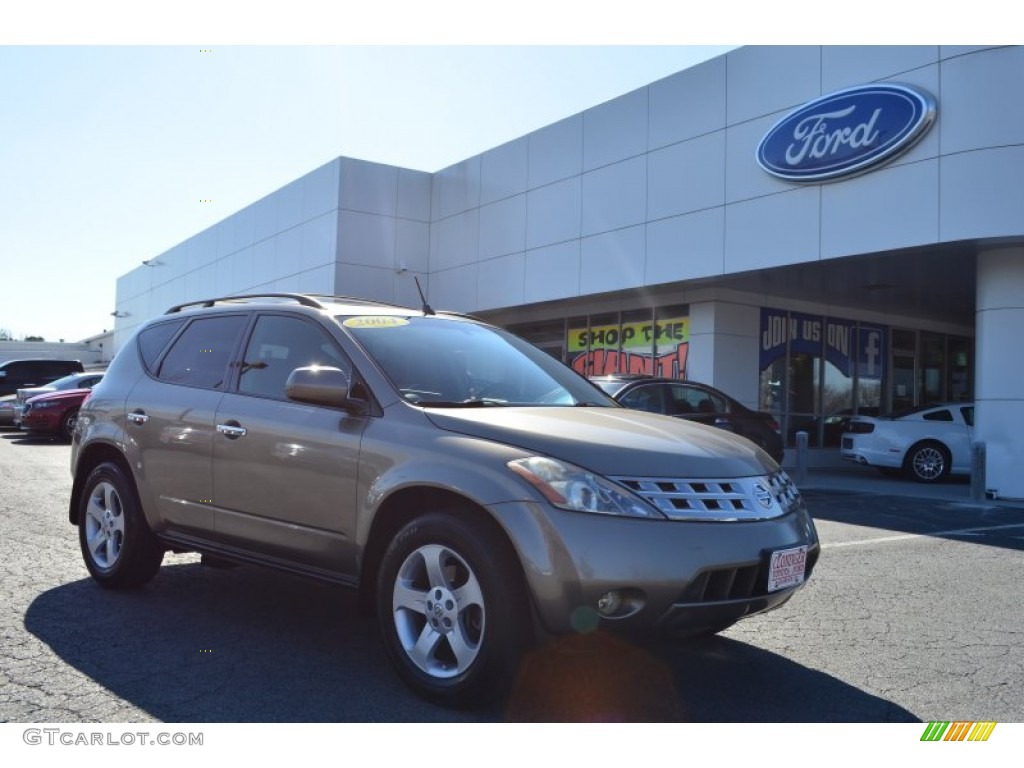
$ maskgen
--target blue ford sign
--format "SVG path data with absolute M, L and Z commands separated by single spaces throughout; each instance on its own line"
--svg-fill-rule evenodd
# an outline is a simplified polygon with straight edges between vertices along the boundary
M 776 123 L 762 139 L 757 149 L 757 162 L 767 172 L 782 179 L 799 182 L 820 182 L 860 174 L 894 158 L 918 141 L 934 122 L 936 111 L 935 101 L 928 93 L 907 86 L 880 83 L 851 88 L 831 93 L 804 105 Z

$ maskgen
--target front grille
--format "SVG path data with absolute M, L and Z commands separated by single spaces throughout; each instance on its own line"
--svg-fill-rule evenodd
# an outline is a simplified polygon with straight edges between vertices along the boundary
M 743 600 L 767 595 L 768 571 L 767 561 L 762 563 L 732 568 L 711 569 L 701 572 L 690 584 L 676 602 L 687 604 L 721 602 L 733 600 Z M 819 551 L 815 549 L 808 552 L 805 570 L 805 582 L 810 578 L 818 557 Z
M 714 480 L 615 477 L 611 478 L 645 499 L 672 520 L 713 521 L 763 520 L 781 516 L 791 511 L 800 503 L 799 491 L 784 471 L 767 476 Z

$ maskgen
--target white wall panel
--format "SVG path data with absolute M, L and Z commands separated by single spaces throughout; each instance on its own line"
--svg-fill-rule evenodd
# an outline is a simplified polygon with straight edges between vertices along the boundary
M 527 187 L 528 152 L 529 144 L 527 137 L 522 137 L 481 154 L 481 188 L 480 203 L 483 205 L 525 192 Z
M 479 209 L 474 209 L 465 213 L 450 217 L 435 223 L 431 234 L 432 238 L 430 264 L 431 271 L 442 271 L 453 267 L 470 263 L 476 260 L 479 237 Z
M 398 178 L 397 216 L 402 218 L 425 222 L 429 221 L 431 217 L 431 201 L 432 175 L 423 172 L 404 169 L 399 169 Z
M 325 264 L 334 262 L 337 257 L 337 212 L 332 212 L 315 218 L 303 224 L 300 230 L 301 236 L 301 256 L 300 260 L 301 269 L 296 271 L 302 271 Z
M 394 264 L 395 238 L 395 219 L 392 217 L 341 210 L 338 219 L 337 252 L 339 261 L 351 264 L 361 264 L 369 266 L 392 268 Z
M 943 155 L 975 149 L 1024 143 L 1024 98 L 1021 98 L 1024 75 L 1024 48 L 1014 47 L 975 53 L 947 61 L 941 65 L 942 81 L 940 110 L 942 135 L 941 142 Z M 943 105 L 950 105 L 944 111 Z
M 653 220 L 722 205 L 725 200 L 725 131 L 718 131 L 653 152 L 648 155 L 647 170 L 647 219 Z
M 253 206 L 254 227 L 253 242 L 258 242 L 273 236 L 277 231 L 277 204 L 274 196 L 270 195 L 259 200 Z
M 638 156 L 582 175 L 582 214 L 581 235 L 586 236 L 641 223 L 645 220 L 647 179 L 646 172 L 646 156 Z
M 939 231 L 939 201 L 938 197 L 939 165 L 938 159 L 900 166 L 893 166 L 840 183 L 821 185 L 821 258 L 861 254 L 936 242 Z
M 339 208 L 340 177 L 341 159 L 336 159 L 301 177 L 301 221 L 307 221 Z
M 581 180 L 579 176 L 530 191 L 527 196 L 527 234 L 526 243 L 528 249 L 547 245 L 580 237 L 581 195 Z
M 256 205 L 249 205 L 230 217 L 232 235 L 231 240 L 230 252 L 233 253 L 249 247 L 255 242 L 255 227 Z
M 234 294 L 241 292 L 252 284 L 253 269 L 252 265 L 255 257 L 255 246 L 249 246 L 228 257 L 231 264 L 232 283 L 229 293 Z
M 756 150 L 762 138 L 776 123 L 787 114 L 787 110 L 731 127 L 726 131 L 725 188 L 726 202 L 731 203 L 792 190 L 794 185 L 776 178 L 761 169 L 756 160 Z
M 301 178 L 274 192 L 273 197 L 276 204 L 276 220 L 275 231 L 280 232 L 297 226 L 303 221 L 303 184 Z
M 230 255 L 222 258 L 217 261 L 214 266 L 215 272 L 215 291 L 218 296 L 223 296 L 231 293 L 234 287 L 232 282 L 233 274 L 233 269 L 232 258 Z
M 646 243 L 646 227 L 641 225 L 584 238 L 581 243 L 580 289 L 581 294 L 598 293 L 643 285 Z
M 647 88 L 641 88 L 583 112 L 583 170 L 587 171 L 643 153 L 647 147 L 648 105 Z
M 395 268 L 403 267 L 408 270 L 425 274 L 429 268 L 430 242 L 430 228 L 428 223 L 398 219 L 396 223 Z
M 957 45 L 941 45 L 940 50 L 941 58 L 944 60 L 980 51 L 991 49 L 998 46 L 979 46 Z
M 341 161 L 340 180 L 339 207 L 346 210 L 389 216 L 395 216 L 397 208 L 398 186 L 398 171 L 396 167 L 346 158 Z
M 502 255 L 524 251 L 525 246 L 526 232 L 526 194 L 522 194 L 480 207 L 480 224 L 479 257 L 483 260 Z
M 516 253 L 480 262 L 478 274 L 478 292 L 477 309 L 489 309 L 519 305 L 524 302 L 525 253 Z
M 726 209 L 725 234 L 725 273 L 731 273 L 819 259 L 819 191 L 815 186 L 732 205 Z
M 722 274 L 724 270 L 724 208 L 720 207 L 649 223 L 647 227 L 647 256 L 644 279 L 645 285 L 653 285 Z
M 540 129 L 528 135 L 528 187 L 532 189 L 577 175 L 582 172 L 583 152 L 583 116 L 579 114 Z
M 311 262 L 311 254 L 303 249 L 303 227 L 294 227 L 279 234 L 274 238 L 275 244 L 274 254 L 275 264 L 274 277 L 277 278 L 300 272 L 312 266 Z
M 275 256 L 276 238 L 270 238 L 256 243 L 253 247 L 248 272 L 243 279 L 248 286 L 254 286 L 273 280 L 277 277 Z
M 436 310 L 447 310 L 463 312 L 473 312 L 478 309 L 477 300 L 477 283 L 478 265 L 475 263 L 433 273 L 430 288 L 429 304 Z
M 789 109 L 821 95 L 821 49 L 817 46 L 747 46 L 727 53 L 727 121 L 731 125 Z
M 299 292 L 330 294 L 335 294 L 335 287 L 336 265 L 333 263 L 297 274 Z
M 580 290 L 580 240 L 570 241 L 528 251 L 525 260 L 525 281 L 524 302 L 531 303 L 577 296 Z
M 650 121 L 648 147 L 654 149 L 723 129 L 726 124 L 726 56 L 720 56 L 658 81 L 649 86 L 649 103 Z
M 942 158 L 940 169 L 941 188 L 940 197 L 940 238 L 945 241 L 984 237 L 1019 236 L 1024 226 L 1024 193 L 1021 188 L 1024 177 L 1024 145 L 981 151 L 967 152 Z
M 871 46 L 842 45 L 821 47 L 822 93 L 883 80 L 898 79 L 900 75 L 938 62 L 939 46 L 902 46 L 880 45 Z
M 434 178 L 432 214 L 435 219 L 442 219 L 478 207 L 480 200 L 480 157 L 476 156 L 437 172 Z
M 359 264 L 352 264 L 341 262 L 336 265 L 312 270 L 308 273 L 303 273 L 303 282 L 319 280 L 319 276 L 328 274 L 331 269 L 335 271 L 336 292 L 340 295 L 386 302 L 393 302 L 394 290 L 394 270 Z

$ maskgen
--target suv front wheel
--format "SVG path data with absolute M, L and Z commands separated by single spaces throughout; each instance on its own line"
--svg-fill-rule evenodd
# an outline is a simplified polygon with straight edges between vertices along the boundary
M 142 513 L 134 485 L 119 465 L 106 461 L 94 468 L 87 477 L 79 503 L 78 518 L 80 544 L 86 566 L 94 579 L 104 587 L 119 589 L 137 588 L 152 579 L 162 562 L 164 550 L 150 529 Z
M 448 706 L 478 705 L 509 690 L 529 635 L 530 618 L 519 569 L 507 546 L 485 526 L 462 515 L 439 512 L 425 515 L 407 524 L 391 543 L 382 560 L 377 591 L 377 610 L 388 654 L 405 682 L 424 698 Z

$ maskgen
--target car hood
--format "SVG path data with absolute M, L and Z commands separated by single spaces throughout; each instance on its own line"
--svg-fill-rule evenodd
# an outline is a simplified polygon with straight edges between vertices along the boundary
M 36 387 L 20 389 L 17 390 L 16 397 L 23 402 L 40 395 L 55 392 L 56 388 L 43 386 L 44 387 Z
M 720 429 L 666 416 L 623 408 L 583 407 L 490 407 L 475 409 L 424 409 L 425 413 L 432 423 L 445 430 L 518 447 L 526 451 L 562 459 L 603 475 L 678 478 L 730 478 L 763 475 L 777 470 L 778 466 L 766 453 L 748 441 Z

